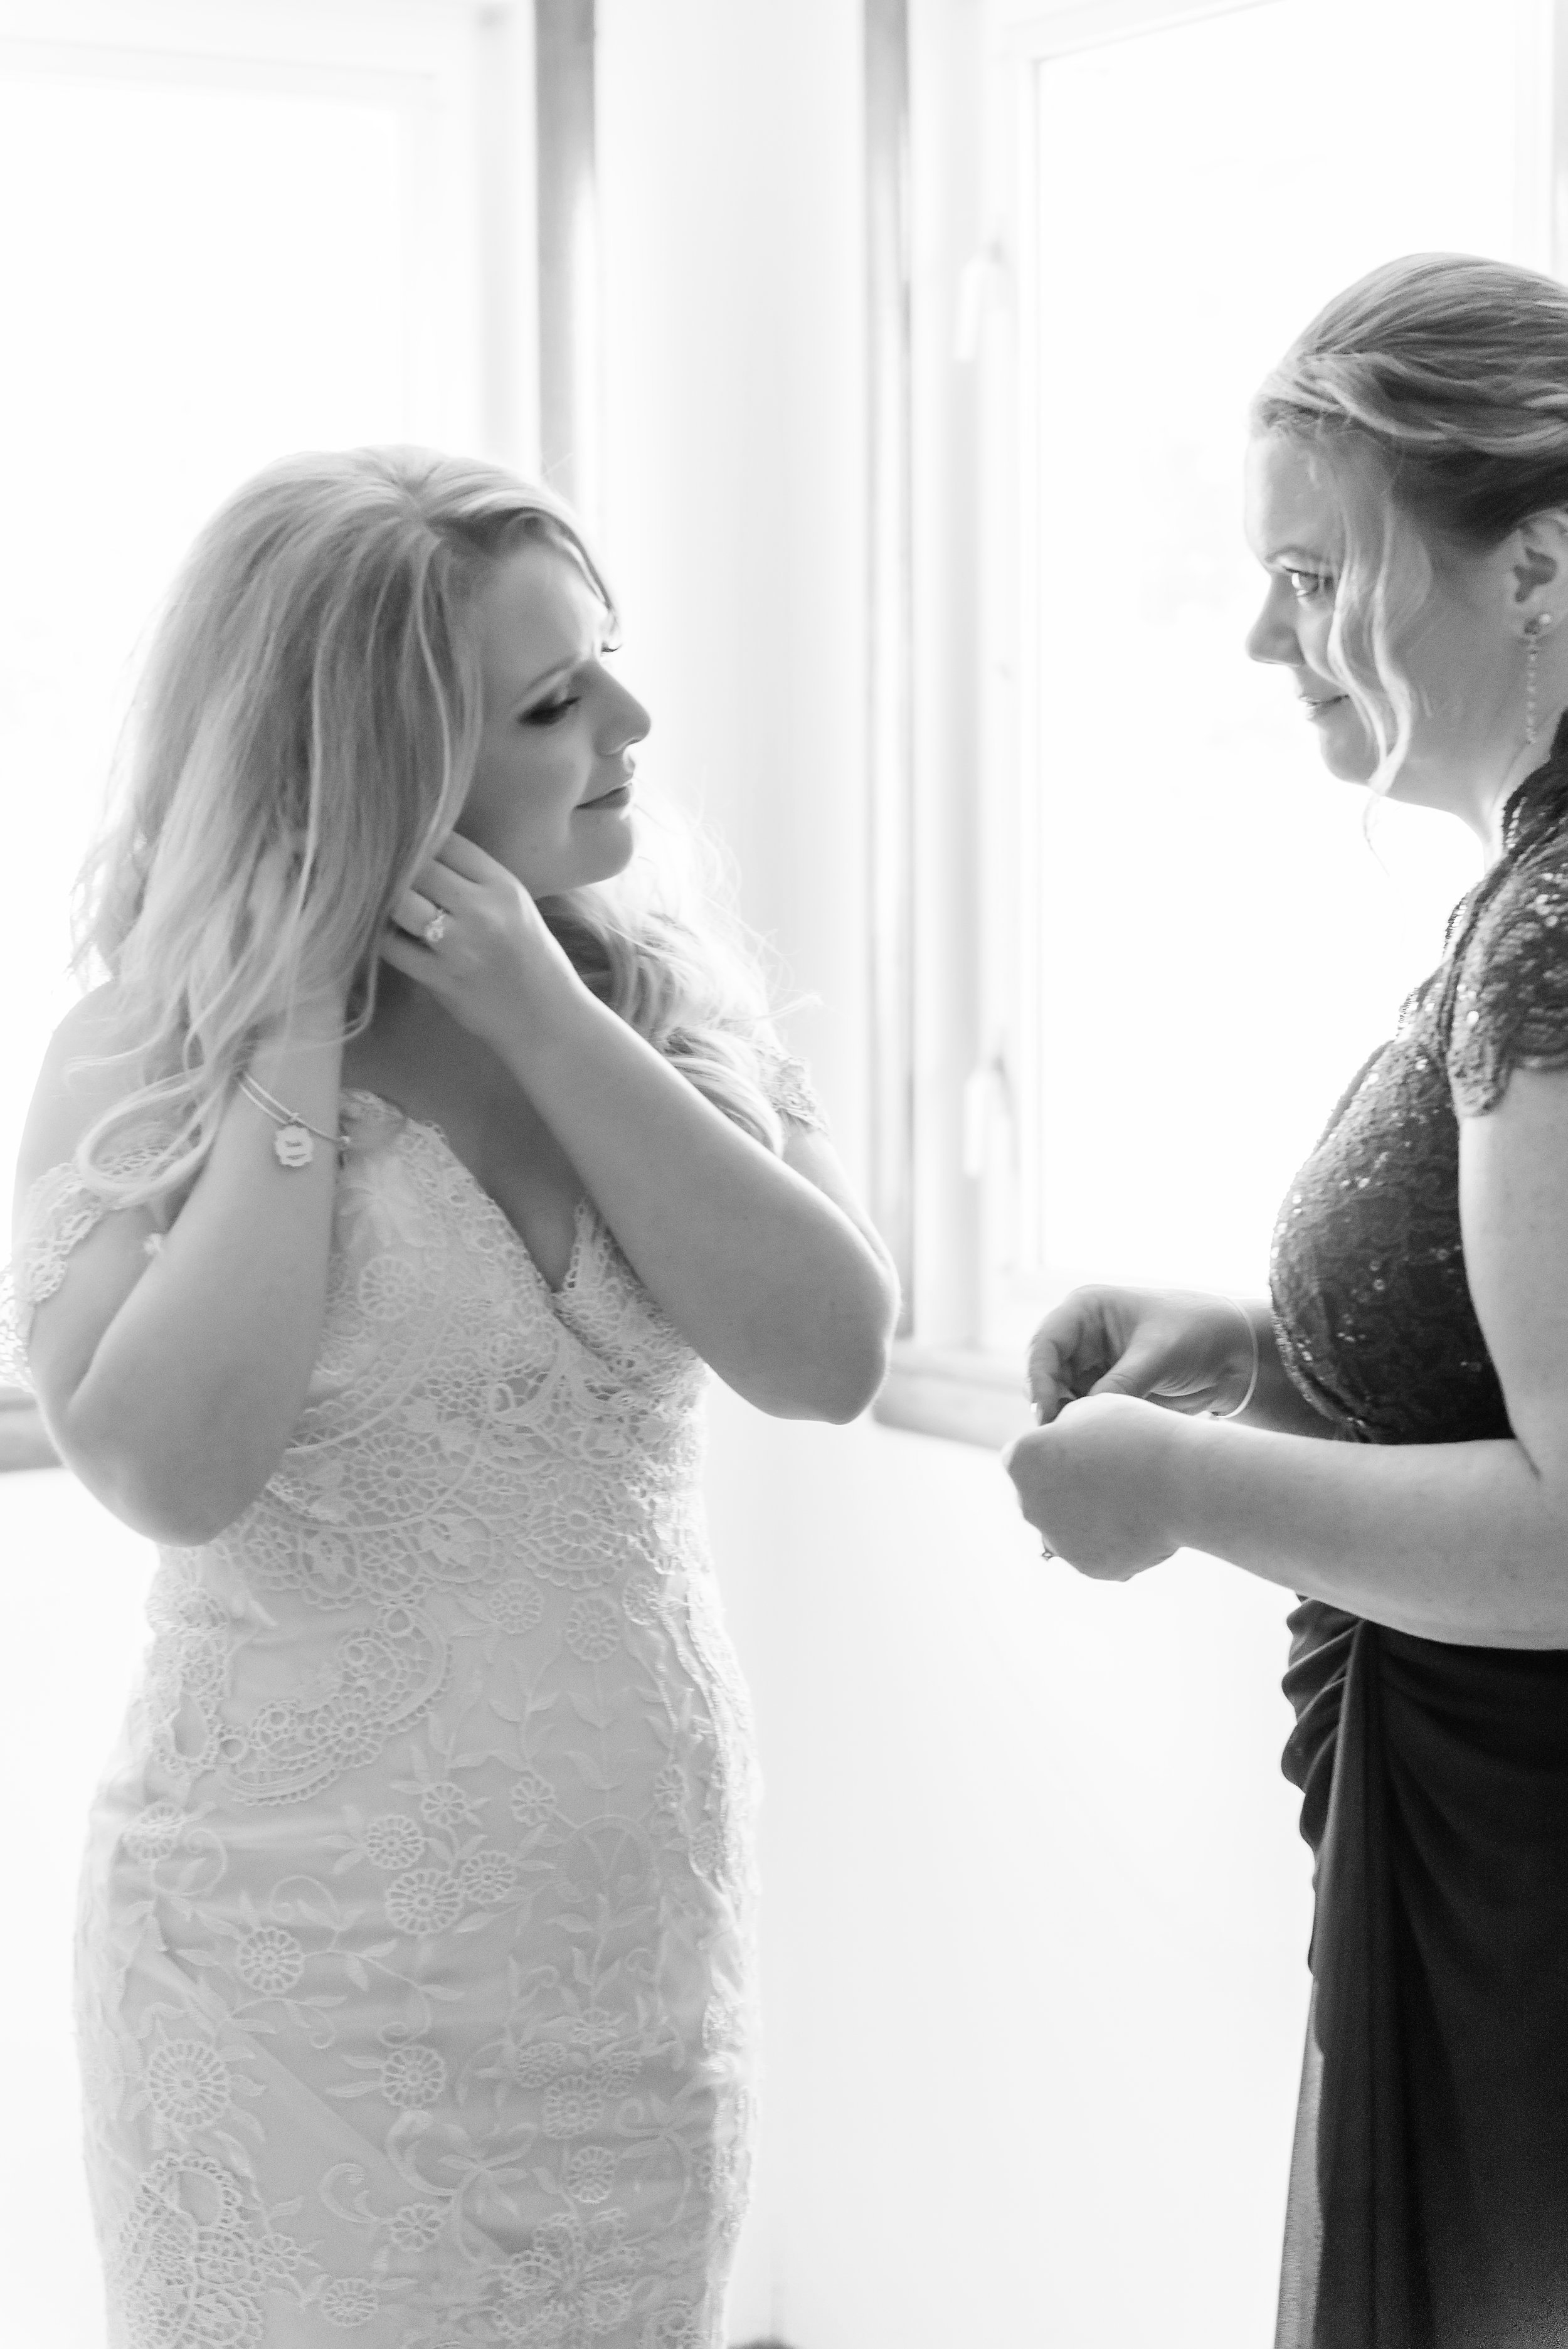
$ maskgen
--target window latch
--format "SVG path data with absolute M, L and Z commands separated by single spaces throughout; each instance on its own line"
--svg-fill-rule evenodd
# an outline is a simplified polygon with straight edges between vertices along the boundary
M 1000 1046 L 973 1069 L 965 1081 L 962 1096 L 963 1171 L 969 1179 L 979 1180 L 985 1174 L 990 1160 L 990 1143 L 995 1123 L 1000 1117 L 1010 1139 L 1013 1130 L 1014 1102 L 1010 1076 L 1004 1049 Z
M 967 260 L 960 274 L 955 322 L 954 357 L 960 365 L 972 365 L 978 356 L 985 318 L 1001 301 L 1006 281 L 1006 259 L 1000 239 L 994 239 Z

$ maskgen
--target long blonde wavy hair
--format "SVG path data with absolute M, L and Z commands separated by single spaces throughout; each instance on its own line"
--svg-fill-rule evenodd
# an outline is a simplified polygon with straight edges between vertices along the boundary
M 1374 788 L 1391 782 L 1408 749 L 1417 709 L 1400 648 L 1432 587 L 1434 552 L 1489 550 L 1531 515 L 1568 504 L 1568 287 L 1535 272 L 1475 256 L 1439 253 L 1411 254 L 1382 265 L 1336 295 L 1299 335 L 1256 393 L 1251 419 L 1255 432 L 1284 434 L 1307 449 L 1337 497 L 1345 524 L 1345 554 L 1327 649 L 1330 670 L 1357 708 L 1380 752 Z
M 570 512 L 548 494 L 489 464 L 404 447 L 286 458 L 243 484 L 205 527 L 173 586 L 150 647 L 123 742 L 121 806 L 88 859 L 78 895 L 77 968 L 113 981 L 117 1037 L 134 1072 L 132 1088 L 85 1133 L 77 1156 L 83 1176 L 121 1206 L 177 1191 L 198 1173 L 257 1039 L 324 980 L 349 980 L 349 1032 L 361 1031 L 374 1011 L 377 942 L 393 904 L 459 813 L 474 771 L 482 711 L 474 604 L 498 561 L 528 539 L 543 539 L 575 562 L 613 616 L 611 595 Z M 782 1132 L 764 1081 L 777 1050 L 758 956 L 723 905 L 673 889 L 645 834 L 626 875 L 542 901 L 542 912 L 589 987 L 736 1123 L 776 1150 Z

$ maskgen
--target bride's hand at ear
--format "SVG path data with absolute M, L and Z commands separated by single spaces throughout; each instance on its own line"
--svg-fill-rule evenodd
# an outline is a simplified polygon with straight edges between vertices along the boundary
M 453 832 L 396 903 L 379 948 L 383 960 L 428 990 L 459 1024 L 499 1050 L 516 1032 L 521 1017 L 537 1019 L 557 995 L 578 996 L 583 983 L 526 889 L 503 864 L 477 845 Z

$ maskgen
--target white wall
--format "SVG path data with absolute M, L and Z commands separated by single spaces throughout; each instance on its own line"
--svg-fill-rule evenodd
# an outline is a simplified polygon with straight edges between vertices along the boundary
M 0 1585 L 4 1597 L 6 1667 L 0 1712 L 0 1779 L 6 1799 L 6 1868 L 0 1920 L 0 2016 L 4 2019 L 8 2126 L 0 2135 L 0 2338 L 26 2349 L 104 2349 L 103 2292 L 86 2187 L 72 2022 L 72 1941 L 88 1808 L 125 1708 L 134 1666 L 147 1639 L 143 1610 L 153 1562 L 152 1547 L 114 1519 L 62 1469 L 0 1475 Z
M 864 1423 L 846 1432 L 769 1423 L 723 1396 L 715 1409 L 710 1506 L 732 1620 L 756 1696 L 769 1791 L 763 1836 L 769 2084 L 758 2199 L 743 2250 L 731 2324 L 738 2342 L 770 2329 L 795 2349 L 1252 2349 L 1268 2340 L 1306 1978 L 1308 1866 L 1276 1759 L 1284 1731 L 1283 1598 L 1206 1560 L 1184 1559 L 1127 1588 L 1095 1588 L 1037 1558 L 990 1457 Z M 746 906 L 821 1004 L 793 1018 L 852 1165 L 862 1162 L 865 1102 L 859 0 L 602 0 L 601 160 L 610 304 L 606 543 L 627 617 L 624 670 L 655 711 L 646 766 L 700 805 L 742 863 Z

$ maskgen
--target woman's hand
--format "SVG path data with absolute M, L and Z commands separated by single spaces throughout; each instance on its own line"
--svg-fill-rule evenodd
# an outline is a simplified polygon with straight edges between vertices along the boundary
M 744 1398 L 773 1414 L 848 1421 L 866 1407 L 885 1372 L 897 1286 L 880 1244 L 859 1221 L 849 1189 L 824 1140 L 797 1135 L 780 1157 L 743 1131 L 581 979 L 524 889 L 492 856 L 454 833 L 400 901 L 380 951 L 390 967 L 428 988 L 451 1018 L 490 1047 L 549 1128 L 645 1289 L 696 1352 Z M 423 934 L 438 915 L 445 916 L 433 946 Z
M 1246 1393 L 1258 1354 L 1248 1330 L 1257 1328 L 1243 1308 L 1229 1298 L 1201 1293 L 1093 1286 L 1076 1288 L 1044 1319 L 1030 1343 L 1027 1388 L 1042 1424 L 1050 1424 L 1068 1403 L 1092 1395 L 1137 1396 L 1188 1416 L 1233 1410 Z
M 1004 1455 L 1004 1464 L 1016 1484 L 1024 1516 L 1041 1533 L 1047 1549 L 1094 1579 L 1125 1580 L 1168 1557 L 1182 1542 L 1175 1522 L 1178 1473 L 1188 1432 L 1147 1403 L 1109 1394 L 1060 1407 L 1051 1423 L 1017 1439 Z
M 516 1035 L 521 1015 L 537 1015 L 552 996 L 580 994 L 583 984 L 524 886 L 494 856 L 453 832 L 397 903 L 379 948 L 384 961 L 428 989 L 456 1022 L 498 1050 Z

